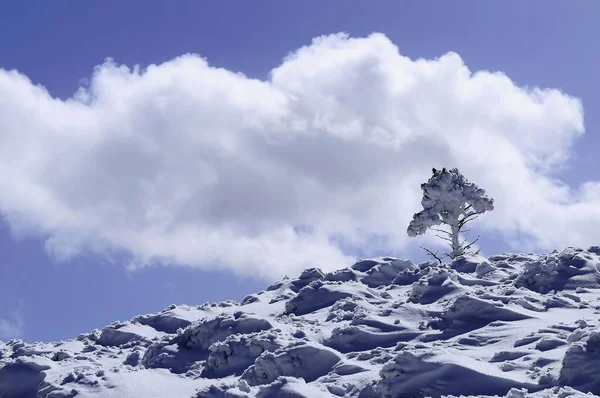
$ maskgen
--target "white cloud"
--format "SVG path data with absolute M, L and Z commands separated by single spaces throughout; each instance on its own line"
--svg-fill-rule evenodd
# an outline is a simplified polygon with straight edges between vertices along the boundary
M 414 61 L 400 55 L 396 46 L 381 34 L 355 39 L 340 34 L 320 38 L 289 55 L 264 82 L 211 66 L 199 56 L 186 55 L 162 64 L 132 70 L 109 61 L 95 69 L 88 88 L 83 88 L 71 99 L 62 102 L 18 72 L 0 70 L 0 211 L 18 233 L 39 233 L 47 238 L 46 249 L 60 260 L 88 249 L 102 254 L 121 249 L 134 255 L 133 265 L 156 262 L 225 269 L 272 278 L 317 265 L 327 269 L 347 265 L 352 260 L 330 240 L 333 235 L 346 241 L 361 246 L 371 234 L 387 235 L 387 249 L 395 253 L 415 242 L 406 236 L 406 225 L 420 206 L 420 184 L 429 178 L 431 167 L 458 167 L 469 179 L 487 190 L 496 201 L 496 210 L 482 217 L 478 227 L 498 230 L 510 240 L 515 233 L 526 234 L 532 246 L 543 249 L 571 245 L 585 246 L 600 241 L 600 208 L 596 181 L 576 191 L 551 178 L 551 173 L 565 165 L 573 142 L 584 133 L 581 101 L 555 90 L 517 87 L 504 73 L 470 72 L 458 55 L 451 52 L 437 59 Z M 311 225 L 313 234 L 297 232 L 296 226 Z
M 5 339 L 17 338 L 22 335 L 24 326 L 24 318 L 22 310 L 20 303 L 19 306 L 15 309 L 10 317 L 6 318 L 0 318 L 0 340 Z

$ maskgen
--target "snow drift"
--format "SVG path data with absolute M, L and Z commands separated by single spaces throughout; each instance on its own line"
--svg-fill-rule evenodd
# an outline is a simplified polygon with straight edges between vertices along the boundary
M 194 306 L 172 306 L 158 313 L 138 316 L 129 321 L 115 323 L 70 340 L 48 343 L 28 343 L 18 340 L 0 342 L 0 397 L 126 397 L 407 397 L 498 396 L 511 398 L 530 397 L 582 397 L 600 393 L 600 248 L 585 249 L 570 248 L 544 255 L 523 254 L 459 257 L 449 264 L 423 263 L 388 257 L 363 260 L 345 269 L 326 274 L 314 267 L 305 271 L 297 279 L 286 278 L 237 303 L 232 301 Z

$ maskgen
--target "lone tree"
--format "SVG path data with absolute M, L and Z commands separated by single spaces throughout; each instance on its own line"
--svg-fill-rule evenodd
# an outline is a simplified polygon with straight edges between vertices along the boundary
M 420 184 L 423 191 L 423 198 L 421 202 L 423 210 L 415 214 L 406 231 L 411 238 L 424 234 L 428 228 L 438 232 L 437 236 L 449 242 L 451 247 L 452 251 L 443 255 L 452 259 L 465 254 L 478 254 L 479 250 L 475 253 L 467 251 L 478 241 L 479 236 L 472 242 L 467 244 L 467 240 L 460 242 L 459 237 L 460 233 L 469 231 L 469 229 L 463 229 L 468 222 L 473 220 L 483 213 L 494 208 L 493 199 L 488 197 L 483 189 L 468 181 L 456 168 L 449 170 L 445 168 L 438 170 L 433 167 L 433 175 L 426 183 Z M 428 249 L 421 247 L 441 263 L 440 256 Z M 439 225 L 445 225 L 449 231 L 434 227 Z

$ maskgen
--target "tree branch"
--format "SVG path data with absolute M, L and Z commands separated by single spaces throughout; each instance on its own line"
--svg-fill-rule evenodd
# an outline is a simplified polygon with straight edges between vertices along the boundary
M 447 237 L 442 237 L 444 236 L 438 235 L 436 234 L 435 236 L 447 241 L 452 242 L 452 239 Z
M 459 228 L 459 229 L 463 227 L 462 226 L 468 222 L 473 220 L 477 218 L 481 213 L 474 212 L 464 217 L 458 222 Z
M 463 250 L 466 250 L 473 246 L 479 239 L 480 238 L 480 234 L 475 240 L 468 245 L 463 248 Z
M 435 228 L 431 227 L 430 229 L 434 231 L 444 233 L 450 236 L 452 235 L 452 233 L 438 228 Z
M 439 263 L 441 265 L 443 264 L 442 260 L 437 256 L 437 252 L 435 253 L 434 253 L 430 250 L 422 246 L 419 247 L 421 248 L 427 252 L 430 256 L 436 259 Z

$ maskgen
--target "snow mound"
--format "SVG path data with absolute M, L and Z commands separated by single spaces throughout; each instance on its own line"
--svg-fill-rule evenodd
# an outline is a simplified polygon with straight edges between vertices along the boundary
M 511 398 L 581 397 L 600 393 L 600 250 L 599 246 L 586 250 L 571 248 L 543 255 L 529 254 L 504 254 L 490 257 L 462 256 L 449 264 L 419 263 L 392 257 L 361 260 L 348 268 L 325 274 L 318 268 L 307 269 L 297 278 L 285 278 L 244 299 L 241 303 L 230 301 L 192 306 L 175 304 L 157 313 L 137 316 L 130 321 L 118 322 L 69 340 L 51 343 L 0 342 L 0 397 L 247 397 L 476 397 L 495 396 Z
M 409 353 L 406 349 L 392 360 L 384 365 L 380 373 L 381 380 L 376 383 L 375 390 L 381 397 L 398 398 L 419 396 L 419 394 L 427 396 L 438 396 L 445 394 L 467 395 L 472 394 L 486 394 L 491 395 L 504 394 L 517 385 L 535 388 L 536 386 L 518 382 L 504 377 L 501 371 L 491 364 L 479 363 L 474 359 L 445 351 L 434 353 L 426 349 L 413 349 Z
M 545 256 L 541 256 L 537 259 L 529 261 L 525 264 L 524 270 L 517 279 L 515 285 L 522 286 L 535 291 L 546 293 L 552 290 L 574 290 L 577 288 L 598 288 L 600 284 L 600 256 L 596 253 L 574 248 L 569 248 L 560 253 L 553 253 Z
M 574 335 L 572 339 L 574 342 L 567 351 L 562 362 L 562 366 L 560 372 L 559 382 L 563 385 L 567 385 L 585 391 L 592 391 L 596 393 L 600 392 L 600 352 L 600 329 L 594 330 Z
M 348 285 L 337 282 L 328 282 L 316 281 L 301 289 L 295 297 L 294 297 L 285 304 L 286 313 L 298 316 L 307 314 L 330 306 L 334 304 L 339 300 L 344 298 L 351 297 L 355 294 L 355 290 L 352 285 Z
M 374 266 L 367 270 L 364 277 L 360 278 L 361 282 L 370 287 L 378 287 L 384 285 L 390 285 L 399 274 L 403 272 L 415 272 L 418 268 L 410 260 L 392 259 L 385 259 L 386 261 L 379 262 Z
M 124 323 L 126 324 L 121 324 L 104 328 L 97 341 L 98 344 L 105 346 L 122 346 L 129 343 L 143 341 L 149 341 L 157 339 L 163 336 L 165 334 L 149 326 L 135 323 Z
M 494 268 L 490 263 L 488 259 L 478 255 L 470 256 L 461 255 L 454 259 L 451 264 L 451 268 L 459 272 L 468 273 L 475 273 L 479 269 L 479 273 L 483 273 L 483 270 L 487 270 L 492 271 Z
M 175 308 L 170 308 L 158 314 L 138 316 L 132 320 L 135 322 L 149 326 L 156 330 L 168 333 L 176 333 L 179 329 L 183 329 L 190 325 L 195 318 L 197 318 L 197 312 L 185 307 L 180 308 L 174 307 Z
M 26 397 L 31 396 L 35 397 L 44 378 L 43 371 L 49 368 L 49 366 L 40 364 L 39 362 L 31 360 L 27 358 L 18 358 L 5 364 L 0 370 L 0 396 L 7 397 Z
M 184 373 L 189 371 L 196 362 L 207 359 L 209 355 L 209 350 L 213 344 L 225 340 L 230 336 L 240 334 L 249 334 L 271 329 L 272 325 L 268 320 L 237 311 L 233 313 L 226 313 L 210 318 L 204 318 L 193 323 L 184 329 L 178 331 L 177 336 L 164 339 L 151 345 L 147 350 L 141 362 L 145 368 L 163 368 L 168 369 L 175 373 Z
M 272 327 L 271 323 L 267 320 L 240 312 L 229 315 L 222 315 L 206 320 L 196 322 L 185 329 L 182 332 L 178 337 L 178 343 L 187 348 L 205 350 L 209 348 L 212 344 L 234 334 L 246 334 L 271 329 Z
M 261 386 L 258 391 L 257 398 L 281 397 L 282 398 L 324 398 L 331 397 L 331 394 L 327 393 L 327 392 L 308 384 L 302 379 L 287 377 L 279 377 L 277 380 L 267 386 Z
M 307 382 L 313 381 L 330 372 L 336 364 L 340 361 L 341 357 L 338 353 L 331 349 L 319 345 L 315 343 L 297 343 L 279 349 L 274 352 L 266 352 L 259 357 L 242 375 L 242 379 L 246 380 L 250 386 L 268 384 L 274 381 L 281 376 L 289 376 L 302 378 Z
M 264 352 L 272 352 L 281 347 L 282 343 L 278 341 L 276 333 L 271 332 L 260 332 L 244 335 L 237 334 L 228 336 L 225 340 L 216 342 L 209 347 L 211 352 L 207 360 L 205 369 L 202 376 L 215 378 L 236 373 L 240 374 L 247 368 Z
M 461 292 L 465 292 L 466 288 L 461 284 L 455 272 L 454 271 L 438 267 L 432 267 L 413 284 L 409 301 L 414 303 L 427 304 L 433 303 L 445 296 Z

